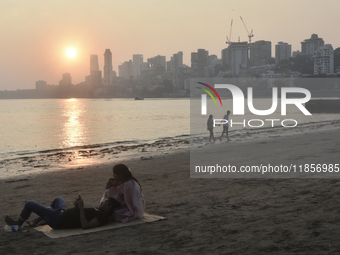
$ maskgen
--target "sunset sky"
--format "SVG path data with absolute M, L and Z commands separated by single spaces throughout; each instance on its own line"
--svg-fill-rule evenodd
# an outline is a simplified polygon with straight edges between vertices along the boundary
M 89 54 L 98 54 L 100 70 L 103 70 L 103 56 L 105 49 L 110 49 L 113 57 L 113 69 L 118 73 L 118 65 L 131 59 L 133 54 L 143 54 L 145 63 L 148 58 L 158 55 L 165 55 L 168 61 L 173 54 L 183 50 L 184 63 L 190 66 L 190 54 L 200 48 L 208 50 L 210 54 L 215 54 L 220 58 L 222 49 L 227 47 L 225 38 L 230 32 L 230 23 L 233 18 L 232 40 L 237 41 L 239 35 L 242 42 L 248 40 L 247 33 L 240 19 L 241 15 L 249 30 L 253 29 L 254 36 L 251 41 L 267 40 L 272 42 L 272 56 L 275 56 L 274 47 L 280 40 L 292 44 L 292 51 L 301 50 L 300 42 L 311 37 L 311 33 L 316 33 L 335 49 L 340 46 L 340 34 L 338 30 L 340 4 L 340 0 L 287 0 L 283 1 L 273 0 L 127 0 L 124 1 L 104 0 L 0 0 L 0 28 L 1 34 L 0 61 L 0 90 L 33 89 L 37 80 L 45 80 L 49 84 L 58 84 L 63 73 L 70 72 L 74 84 L 84 81 L 89 72 Z M 72 47 L 75 51 L 66 53 Z

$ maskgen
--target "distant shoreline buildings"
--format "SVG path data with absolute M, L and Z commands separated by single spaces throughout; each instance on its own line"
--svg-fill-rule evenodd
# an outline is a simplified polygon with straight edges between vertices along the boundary
M 38 80 L 35 85 L 36 91 L 46 91 L 58 88 L 67 91 L 73 90 L 80 91 L 78 94 L 93 96 L 107 95 L 120 97 L 140 95 L 163 96 L 187 95 L 187 91 L 190 78 L 259 77 L 321 76 L 340 75 L 340 48 L 333 50 L 332 44 L 325 44 L 324 40 L 313 33 L 310 38 L 301 41 L 301 51 L 292 52 L 291 44 L 284 42 L 278 42 L 275 46 L 274 58 L 272 54 L 272 45 L 270 41 L 261 40 L 253 42 L 227 42 L 228 47 L 221 50 L 221 56 L 209 55 L 209 51 L 201 49 L 191 53 L 191 66 L 183 64 L 183 51 L 175 52 L 168 62 L 165 56 L 159 55 L 149 58 L 145 62 L 142 54 L 132 54 L 132 60 L 127 60 L 118 66 L 118 77 L 113 70 L 111 49 L 105 49 L 104 58 L 103 73 L 100 69 L 98 61 L 98 55 L 92 53 L 89 57 L 89 74 L 85 77 L 85 81 L 76 85 L 72 85 L 71 73 L 64 73 L 58 85 L 48 85 L 46 81 Z

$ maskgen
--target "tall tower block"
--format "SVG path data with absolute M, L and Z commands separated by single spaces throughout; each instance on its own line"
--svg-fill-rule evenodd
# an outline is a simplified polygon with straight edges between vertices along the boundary
M 111 49 L 106 49 L 104 53 L 104 84 L 107 85 L 111 85 L 112 83 L 113 77 L 112 57 L 112 54 L 110 50 Z

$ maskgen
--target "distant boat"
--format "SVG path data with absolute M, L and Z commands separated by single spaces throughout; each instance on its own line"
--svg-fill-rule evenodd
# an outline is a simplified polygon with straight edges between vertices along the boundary
M 140 97 L 135 97 L 135 100 L 144 100 L 144 98 Z

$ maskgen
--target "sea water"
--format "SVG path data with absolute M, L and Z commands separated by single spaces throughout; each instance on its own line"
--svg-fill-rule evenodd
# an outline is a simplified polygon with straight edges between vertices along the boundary
M 3 171 L 10 173 L 10 167 L 18 173 L 26 171 L 30 168 L 45 167 L 48 171 L 51 167 L 51 161 L 45 160 L 51 155 L 61 154 L 67 152 L 86 150 L 93 148 L 99 149 L 110 148 L 116 146 L 130 148 L 134 146 L 162 141 L 185 140 L 192 142 L 197 139 L 200 144 L 209 138 L 206 124 L 209 114 L 213 113 L 215 119 L 222 119 L 228 109 L 232 111 L 232 100 L 224 100 L 223 107 L 216 107 L 212 102 L 208 102 L 208 115 L 201 115 L 198 101 L 198 107 L 186 97 L 185 99 L 147 99 L 143 100 L 123 99 L 20 99 L 0 100 L 0 177 Z M 230 138 L 237 137 L 236 142 L 244 137 L 251 137 L 250 133 L 257 133 L 253 138 L 266 137 L 276 129 L 284 130 L 286 134 L 293 133 L 298 130 L 305 132 L 321 126 L 331 126 L 335 123 L 340 124 L 340 114 L 312 114 L 312 116 L 305 116 L 297 107 L 291 106 L 287 110 L 287 116 L 281 116 L 280 107 L 270 116 L 255 116 L 246 110 L 244 116 L 229 116 L 236 122 L 241 123 L 245 121 L 246 125 L 239 124 L 229 127 Z M 266 121 L 264 126 L 259 128 L 252 128 L 247 125 L 249 119 L 296 119 L 299 128 L 286 128 L 280 127 L 280 121 L 276 121 L 274 129 L 270 126 L 272 122 Z M 269 109 L 271 105 L 271 99 L 254 99 L 254 108 L 259 109 Z M 79 165 L 79 161 L 74 161 L 74 156 L 68 158 L 67 164 Z M 221 125 L 214 128 L 216 138 L 222 130 Z M 68 155 L 64 154 L 54 159 L 57 163 L 62 156 Z M 251 124 L 258 125 L 256 121 Z
M 175 137 L 183 135 L 189 135 L 189 99 L 148 99 L 144 100 L 122 99 L 19 99 L 17 100 L 0 100 L 0 160 L 27 156 L 41 152 L 66 150 L 74 148 L 81 149 L 90 146 L 102 146 L 116 144 L 135 144 L 152 141 L 168 137 Z

